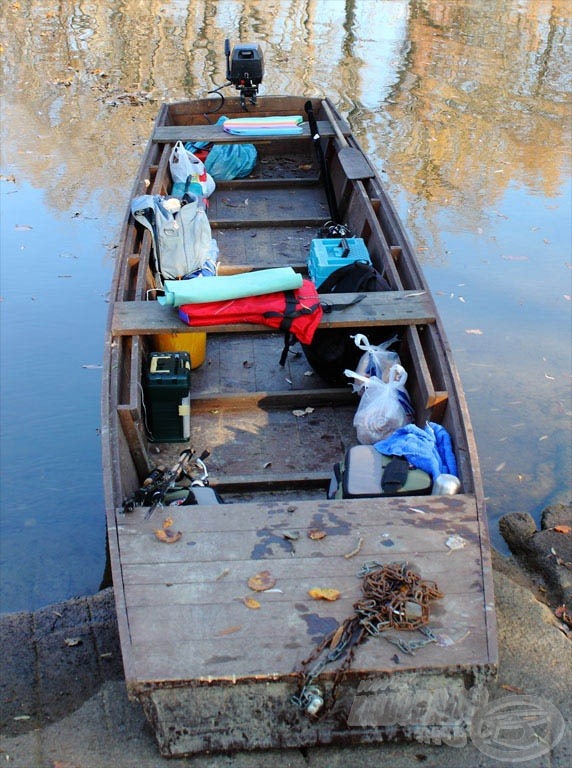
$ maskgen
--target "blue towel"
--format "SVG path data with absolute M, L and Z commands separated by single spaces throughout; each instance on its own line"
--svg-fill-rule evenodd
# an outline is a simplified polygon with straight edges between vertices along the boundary
M 437 423 L 428 422 L 423 430 L 412 423 L 396 430 L 390 437 L 378 442 L 374 446 L 376 450 L 385 455 L 395 455 L 405 457 L 412 465 L 429 473 L 435 481 L 440 474 L 448 474 L 457 475 L 457 466 L 451 439 L 446 429 Z

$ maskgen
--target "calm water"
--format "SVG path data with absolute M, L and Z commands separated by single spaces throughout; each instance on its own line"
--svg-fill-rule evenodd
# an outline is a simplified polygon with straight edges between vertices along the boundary
M 1 535 L 0 610 L 26 610 L 98 589 L 106 560 L 99 435 L 99 399 L 106 298 L 121 220 L 136 167 L 160 101 L 201 94 L 225 80 L 224 39 L 262 42 L 267 67 L 262 93 L 329 94 L 349 119 L 387 184 L 420 255 L 443 317 L 467 394 L 478 443 L 494 545 L 506 552 L 497 530 L 498 518 L 509 511 L 528 511 L 537 517 L 548 503 L 570 500 L 571 452 L 571 245 L 570 124 L 571 20 L 568 0 L 274 0 L 137 3 L 117 0 L 105 3 L 19 1 L 4 12 L 1 183 Z

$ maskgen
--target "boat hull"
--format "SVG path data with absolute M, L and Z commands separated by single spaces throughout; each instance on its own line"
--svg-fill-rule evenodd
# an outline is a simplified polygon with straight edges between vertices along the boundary
M 182 324 L 175 311 L 153 301 L 152 242 L 126 213 L 112 292 L 106 343 L 102 432 L 108 539 L 128 694 L 142 703 L 163 755 L 338 743 L 369 743 L 397 737 L 452 738 L 468 727 L 476 693 L 496 673 L 497 657 L 494 603 L 486 514 L 476 447 L 465 399 L 442 324 L 417 259 L 386 192 L 347 124 L 327 100 L 312 98 L 330 181 L 343 218 L 367 245 L 373 263 L 392 286 L 388 293 L 370 294 L 346 311 L 323 316 L 320 328 L 377 334 L 396 333 L 418 424 L 439 422 L 453 438 L 461 489 L 457 495 L 327 499 L 332 467 L 357 440 L 353 420 L 358 400 L 348 387 L 333 387 L 313 374 L 300 351 L 278 365 L 284 337 L 263 326 L 236 324 L 191 328 Z M 287 265 L 306 275 L 311 241 L 330 214 L 322 169 L 318 165 L 307 123 L 301 136 L 253 138 L 260 156 L 256 169 L 248 178 L 217 183 L 207 214 L 221 253 L 219 275 Z M 184 445 L 149 442 L 140 380 L 145 360 L 160 335 L 208 334 L 204 362 L 191 372 L 191 448 L 210 451 L 211 482 L 226 504 L 160 508 L 149 517 L 145 506 L 125 514 L 123 503 L 157 464 L 172 465 Z M 308 660 L 323 641 L 353 615 L 363 590 L 360 568 L 370 563 L 404 563 L 438 585 L 444 596 L 430 606 L 431 641 L 410 652 L 409 643 L 422 637 L 418 630 L 382 632 L 357 643 L 344 667 L 344 655 L 324 665 L 315 681 L 325 702 L 316 717 L 294 704 Z M 204 120 L 219 102 L 212 99 L 162 106 L 131 195 L 169 193 L 169 154 L 175 140 L 237 141 Z M 258 116 L 304 114 L 304 98 L 263 97 L 254 109 Z M 430 701 L 424 718 L 416 710 L 391 716 L 396 707 L 408 707 L 413 694 Z M 270 574 L 272 588 L 254 592 L 248 582 L 262 573 Z M 227 116 L 242 116 L 239 99 L 228 99 L 224 107 Z M 156 535 L 168 528 L 181 536 L 167 547 Z M 339 592 L 335 601 L 312 598 L 315 588 Z

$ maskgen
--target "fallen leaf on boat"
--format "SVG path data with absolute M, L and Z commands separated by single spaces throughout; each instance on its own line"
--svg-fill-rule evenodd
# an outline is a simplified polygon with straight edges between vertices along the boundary
M 329 601 L 334 601 L 338 599 L 342 595 L 338 590 L 331 588 L 313 588 L 308 591 L 308 593 L 312 598 L 317 600 L 322 599 Z
M 27 721 L 31 719 L 31 716 L 27 715 L 20 715 L 13 717 L 14 722 L 15 721 Z
M 446 546 L 452 551 L 465 547 L 468 542 L 459 535 L 454 535 L 449 537 L 446 542 Z
M 248 584 L 249 588 L 257 592 L 265 591 L 271 588 L 276 584 L 276 580 L 269 571 L 265 570 L 248 579 Z
M 230 574 L 230 570 L 228 569 L 224 569 L 215 579 L 215 581 L 218 581 L 224 578 Z
M 362 537 L 360 536 L 357 543 L 355 548 L 350 552 L 349 552 L 343 555 L 345 559 L 349 559 L 357 554 L 358 554 L 361 549 L 363 541 Z
M 167 529 L 173 526 L 173 519 L 170 517 L 168 517 L 164 519 L 162 527 L 166 530 Z
M 467 329 L 466 328 L 465 333 L 469 334 L 478 335 L 482 335 L 482 331 L 479 329 Z
M 243 601 L 244 605 L 250 609 L 251 609 L 255 610 L 260 608 L 261 606 L 260 602 L 259 602 L 253 598 L 249 597 L 247 597 L 243 599 Z
M 159 541 L 169 544 L 174 543 L 181 539 L 182 535 L 181 531 L 174 532 L 168 528 L 166 529 L 158 529 L 154 530 L 154 534 Z
M 331 650 L 335 649 L 338 645 L 342 637 L 345 628 L 345 624 L 341 624 L 335 632 L 330 643 L 330 648 Z
M 283 538 L 294 541 L 299 539 L 300 534 L 298 533 L 300 532 L 287 530 L 282 532 L 282 534 Z
M 308 531 L 308 537 L 313 540 L 320 540 L 326 537 L 327 533 L 324 531 L 320 529 L 312 529 Z
M 83 641 L 81 638 L 77 637 L 71 637 L 69 638 L 65 638 L 64 641 L 65 645 L 69 647 L 74 647 L 82 645 Z
M 554 377 L 550 375 L 545 373 L 544 375 L 546 379 L 551 380 L 555 380 L 555 377 Z
M 314 408 L 310 407 L 306 407 L 304 410 L 298 409 L 292 411 L 293 415 L 297 417 L 302 417 L 308 414 L 310 414 L 314 412 Z
M 562 524 L 563 525 L 558 525 L 554 526 L 553 530 L 559 533 L 568 534 L 572 532 L 572 528 L 571 526 Z
M 235 633 L 241 630 L 243 626 L 239 625 L 235 625 L 222 630 L 218 633 L 218 636 L 224 636 Z
M 301 170 L 307 171 L 312 170 L 313 166 L 312 164 L 301 164 L 297 167 Z

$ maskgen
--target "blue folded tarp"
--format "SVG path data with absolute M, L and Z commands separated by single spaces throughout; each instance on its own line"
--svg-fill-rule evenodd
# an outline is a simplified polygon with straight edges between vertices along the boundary
M 378 442 L 374 446 L 376 450 L 385 455 L 403 456 L 414 466 L 425 471 L 431 475 L 434 482 L 440 474 L 457 475 L 457 466 L 450 436 L 446 429 L 441 425 L 429 421 L 423 430 L 412 423 L 396 430 L 390 437 Z

